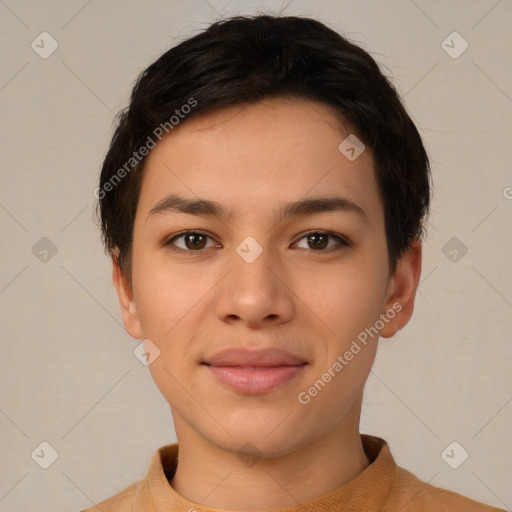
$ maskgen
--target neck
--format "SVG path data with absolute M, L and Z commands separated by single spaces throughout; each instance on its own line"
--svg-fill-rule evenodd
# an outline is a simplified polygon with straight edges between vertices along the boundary
M 320 497 L 349 482 L 367 468 L 369 463 L 362 446 L 359 431 L 360 403 L 355 405 L 332 430 L 321 437 L 278 457 L 249 458 L 243 457 L 244 464 L 239 453 L 227 450 L 201 436 L 182 421 L 181 417 L 173 410 L 173 416 L 179 444 L 179 457 L 177 469 L 170 483 L 176 492 L 188 500 L 211 508 L 249 512 L 296 507 L 301 503 Z

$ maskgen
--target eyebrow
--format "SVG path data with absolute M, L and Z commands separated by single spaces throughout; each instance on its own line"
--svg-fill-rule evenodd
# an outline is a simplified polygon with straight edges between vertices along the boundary
M 367 214 L 359 205 L 348 199 L 335 196 L 337 197 L 311 197 L 287 204 L 280 216 L 281 219 L 298 216 L 305 216 L 320 213 L 342 211 L 356 214 L 368 223 L 369 220 Z M 196 199 L 188 199 L 174 194 L 170 194 L 157 203 L 150 211 L 148 215 L 148 219 L 152 216 L 172 212 L 182 213 L 205 217 L 213 216 L 227 218 L 231 217 L 232 213 L 219 203 L 214 201 L 200 198 Z

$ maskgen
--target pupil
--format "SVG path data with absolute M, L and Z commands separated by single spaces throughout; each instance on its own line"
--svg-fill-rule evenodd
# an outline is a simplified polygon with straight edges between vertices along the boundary
M 191 245 L 195 248 L 201 248 L 204 246 L 204 242 L 205 238 L 203 235 L 199 234 L 191 234 L 186 237 L 187 242 L 190 242 L 190 245 L 187 243 L 188 248 L 192 248 L 189 246 Z M 197 239 L 201 239 L 198 242 Z M 196 241 L 193 240 L 196 239 Z
M 327 244 L 327 238 L 325 235 L 321 234 L 314 234 L 309 236 L 309 241 L 313 243 L 311 244 L 315 247 L 313 248 L 321 249 L 325 248 Z M 323 241 L 324 242 L 319 242 L 318 239 L 322 237 Z

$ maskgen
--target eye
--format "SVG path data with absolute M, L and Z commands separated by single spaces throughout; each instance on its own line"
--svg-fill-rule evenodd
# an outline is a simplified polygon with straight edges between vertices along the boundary
M 216 245 L 214 242 L 209 246 L 207 246 L 208 239 L 213 240 L 210 236 L 204 233 L 193 231 L 188 231 L 177 235 L 164 242 L 164 246 L 171 246 L 171 249 L 179 251 L 196 252 Z
M 301 238 L 299 242 L 305 239 L 306 247 L 298 247 L 312 250 L 316 252 L 320 252 L 329 253 L 338 250 L 342 247 L 349 246 L 349 242 L 339 235 L 333 233 L 321 231 L 311 231 Z M 333 240 L 335 241 L 334 245 L 329 246 L 329 239 Z
M 312 231 L 302 236 L 296 244 L 299 248 L 310 250 L 317 252 L 329 253 L 350 245 L 350 243 L 343 237 L 335 233 L 320 231 Z M 176 252 L 187 252 L 189 253 L 198 252 L 211 247 L 220 247 L 220 245 L 215 243 L 210 235 L 197 231 L 187 231 L 174 236 L 165 241 L 164 245 L 169 247 Z M 299 246 L 304 239 L 306 246 Z M 210 240 L 210 245 L 207 244 Z

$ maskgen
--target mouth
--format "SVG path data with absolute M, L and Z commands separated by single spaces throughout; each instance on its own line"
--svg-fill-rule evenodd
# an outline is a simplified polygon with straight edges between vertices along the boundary
M 240 348 L 230 348 L 217 353 L 201 362 L 214 377 L 216 381 L 226 388 L 240 394 L 254 395 L 267 393 L 298 377 L 308 364 L 302 357 L 276 348 L 267 348 L 255 350 Z
M 300 375 L 307 363 L 303 363 L 298 365 L 255 366 L 213 366 L 205 363 L 206 368 L 211 372 L 218 382 L 232 391 L 242 394 L 254 395 L 268 393 Z

